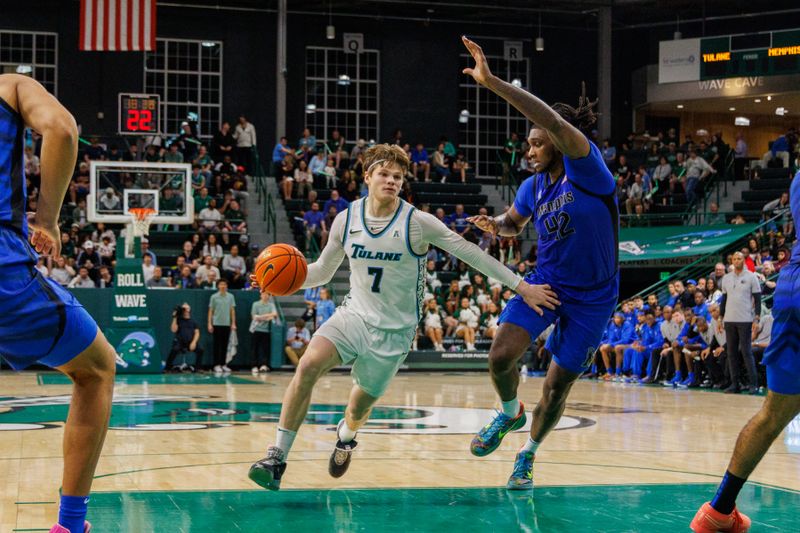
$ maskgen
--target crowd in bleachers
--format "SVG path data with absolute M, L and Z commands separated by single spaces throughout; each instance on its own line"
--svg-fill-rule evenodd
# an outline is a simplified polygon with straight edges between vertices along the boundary
M 152 227 L 150 239 L 157 237 L 163 247 L 159 258 L 147 237 L 142 238 L 143 273 L 148 287 L 215 288 L 219 279 L 228 279 L 231 289 L 249 286 L 247 273 L 253 270 L 246 219 L 248 195 L 247 177 L 252 171 L 255 128 L 241 116 L 235 130 L 231 131 L 229 123 L 224 122 L 208 146 L 199 140 L 194 122 L 183 122 L 180 134 L 170 139 L 158 137 L 110 140 L 102 144 L 96 136 L 80 146 L 76 167 L 66 195 L 59 222 L 62 231 L 61 258 L 41 257 L 37 269 L 63 286 L 83 288 L 113 286 L 113 275 L 117 254 L 117 240 L 125 230 L 121 225 L 88 221 L 87 197 L 90 191 L 90 161 L 166 163 L 191 163 L 192 171 L 189 187 L 175 174 L 135 170 L 106 175 L 98 187 L 96 208 L 99 213 L 123 214 L 122 191 L 131 188 L 157 190 L 160 214 L 176 214 L 183 210 L 187 194 L 194 198 L 195 221 L 191 226 Z M 39 154 L 41 150 L 41 138 L 33 132 L 25 151 L 26 184 L 27 188 L 26 211 L 35 211 L 41 182 Z

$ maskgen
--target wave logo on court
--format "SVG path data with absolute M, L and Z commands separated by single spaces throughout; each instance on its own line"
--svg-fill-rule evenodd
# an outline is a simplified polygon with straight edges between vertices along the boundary
M 148 366 L 150 362 L 151 350 L 155 345 L 155 341 L 153 337 L 147 333 L 142 331 L 135 331 L 125 336 L 116 348 L 116 363 L 123 368 L 127 368 L 130 366 L 137 366 L 144 367 Z
M 208 397 L 169 395 L 115 395 L 109 429 L 121 431 L 168 431 L 210 429 L 257 423 L 277 423 L 280 415 L 281 403 L 231 402 Z M 451 407 L 404 406 L 378 406 L 373 409 L 370 419 L 360 433 L 391 434 L 473 434 L 486 424 L 495 414 L 495 410 Z M 66 420 L 71 395 L 23 398 L 0 398 L 0 431 L 22 431 L 61 427 Z M 332 431 L 344 414 L 345 406 L 334 404 L 311 404 L 304 424 L 326 426 Z M 562 430 L 584 428 L 596 424 L 593 419 L 575 416 L 563 416 L 555 429 Z M 529 431 L 529 423 L 518 432 Z

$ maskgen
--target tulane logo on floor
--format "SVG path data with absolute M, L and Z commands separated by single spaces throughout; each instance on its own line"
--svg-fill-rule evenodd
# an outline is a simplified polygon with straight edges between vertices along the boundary
M 233 403 L 204 396 L 158 395 L 115 395 L 110 424 L 110 430 L 156 431 L 161 430 L 199 430 L 267 422 L 277 424 L 281 407 L 280 403 L 238 402 Z M 411 434 L 472 434 L 481 428 L 494 413 L 492 409 L 472 409 L 451 407 L 403 406 L 377 406 L 373 410 L 367 425 L 361 429 L 362 433 Z M 22 398 L 0 397 L 0 431 L 19 431 L 60 427 L 67 418 L 70 395 Z M 305 424 L 330 426 L 331 431 L 344 415 L 345 405 L 311 404 Z M 556 429 L 561 430 L 582 428 L 594 425 L 596 421 L 583 417 L 563 416 Z M 518 430 L 528 431 L 529 425 Z

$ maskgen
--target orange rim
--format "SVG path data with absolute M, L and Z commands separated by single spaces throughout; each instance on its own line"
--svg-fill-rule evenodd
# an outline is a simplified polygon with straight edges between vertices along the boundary
M 155 214 L 155 210 L 150 208 L 130 208 L 128 211 L 138 220 L 143 221 L 149 216 Z

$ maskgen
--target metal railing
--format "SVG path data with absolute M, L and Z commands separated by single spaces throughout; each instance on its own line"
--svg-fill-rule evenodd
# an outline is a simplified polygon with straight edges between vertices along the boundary
M 273 244 L 277 239 L 277 220 L 274 197 L 267 187 L 267 181 L 269 178 L 262 165 L 257 151 L 254 146 L 252 149 L 252 156 L 254 164 L 253 180 L 255 180 L 257 200 L 262 209 L 262 219 L 266 224 L 266 232 L 271 235 Z

